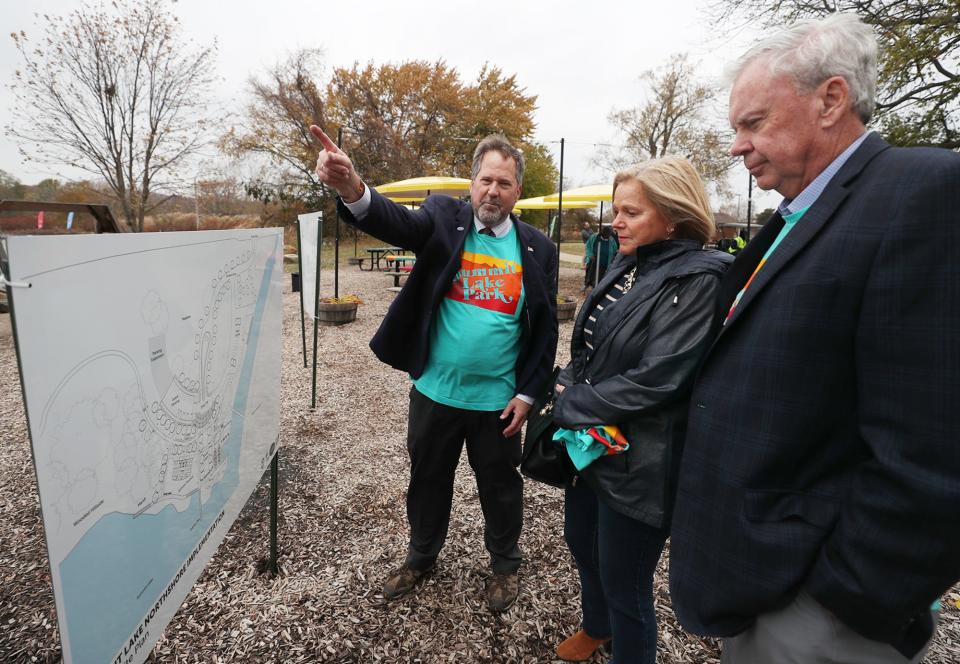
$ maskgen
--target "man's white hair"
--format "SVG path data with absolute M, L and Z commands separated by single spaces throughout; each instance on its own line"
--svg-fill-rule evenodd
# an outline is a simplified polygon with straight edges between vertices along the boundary
M 824 18 L 799 21 L 761 41 L 737 60 L 727 73 L 727 82 L 732 84 L 747 67 L 755 62 L 764 62 L 773 76 L 787 75 L 796 83 L 798 92 L 802 94 L 811 91 L 830 77 L 841 76 L 847 82 L 853 108 L 864 124 L 868 123 L 874 110 L 877 78 L 877 48 L 876 39 L 871 27 L 862 22 L 857 15 L 849 13 L 833 13 Z

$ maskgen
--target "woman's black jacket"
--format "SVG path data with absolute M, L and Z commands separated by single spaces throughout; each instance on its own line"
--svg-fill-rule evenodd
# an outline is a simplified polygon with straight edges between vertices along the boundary
M 641 247 L 634 256 L 618 256 L 580 310 L 571 341 L 571 361 L 557 379 L 565 388 L 556 401 L 553 418 L 559 426 L 575 430 L 603 424 L 618 424 L 631 446 L 621 455 L 600 457 L 580 473 L 610 508 L 658 529 L 669 523 L 679 458 L 685 433 L 689 392 L 699 364 L 715 334 L 715 296 L 720 277 L 733 257 L 721 252 L 705 249 L 695 240 L 668 240 Z M 612 304 L 604 297 L 611 286 L 637 264 L 634 287 Z M 591 343 L 595 346 L 589 359 L 583 331 L 586 317 L 594 314 L 598 299 L 610 303 L 596 316 Z

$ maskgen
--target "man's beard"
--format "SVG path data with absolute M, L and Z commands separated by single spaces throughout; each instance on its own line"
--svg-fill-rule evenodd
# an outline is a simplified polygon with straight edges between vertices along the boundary
M 486 202 L 482 202 L 475 211 L 479 220 L 485 225 L 489 227 L 495 226 L 504 220 L 507 216 L 499 207 L 492 203 Z

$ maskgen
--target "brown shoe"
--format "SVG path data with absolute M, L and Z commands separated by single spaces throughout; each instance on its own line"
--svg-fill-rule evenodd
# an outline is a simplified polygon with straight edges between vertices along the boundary
M 582 662 L 590 659 L 593 655 L 603 644 L 608 642 L 611 638 L 601 639 L 596 639 L 588 635 L 585 631 L 581 629 L 573 635 L 564 640 L 556 649 L 556 653 L 559 658 L 566 661 Z
M 509 574 L 499 574 L 495 573 L 488 582 L 487 587 L 487 596 L 488 608 L 494 612 L 501 612 L 506 610 L 514 603 L 517 598 L 519 590 L 519 582 L 517 573 Z
M 390 574 L 385 583 L 382 592 L 386 600 L 391 600 L 401 596 L 409 592 L 421 581 L 428 575 L 432 568 L 423 571 L 415 570 L 405 564 Z

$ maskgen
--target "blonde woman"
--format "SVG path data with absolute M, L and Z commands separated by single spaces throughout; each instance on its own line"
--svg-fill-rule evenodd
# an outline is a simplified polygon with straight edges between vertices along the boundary
M 611 638 L 614 664 L 654 663 L 657 637 L 651 581 L 667 536 L 677 468 L 686 422 L 689 389 L 697 367 L 713 336 L 716 289 L 731 256 L 704 247 L 714 233 L 713 218 L 701 178 L 686 159 L 665 156 L 630 168 L 616 175 L 613 186 L 613 226 L 620 240 L 619 254 L 580 310 L 571 341 L 571 362 L 559 376 L 554 420 L 562 429 L 573 432 L 616 426 L 629 447 L 608 450 L 581 469 L 577 482 L 565 491 L 565 537 L 576 562 L 582 585 L 582 628 L 558 646 L 557 655 L 567 661 L 584 661 Z

